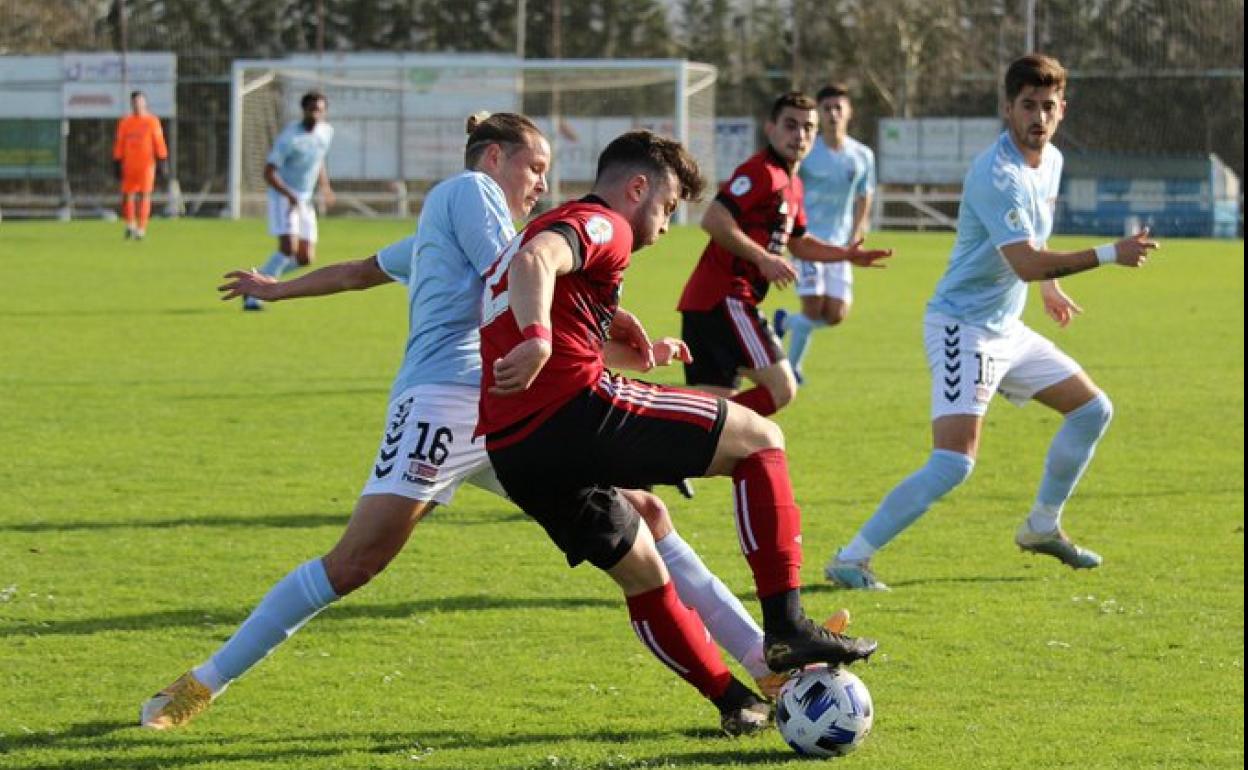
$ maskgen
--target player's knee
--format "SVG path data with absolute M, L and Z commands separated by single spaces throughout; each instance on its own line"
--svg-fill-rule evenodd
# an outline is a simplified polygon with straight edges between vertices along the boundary
M 1114 415 L 1114 406 L 1107 394 L 1101 392 L 1088 403 L 1076 411 L 1088 424 L 1090 428 L 1096 431 L 1098 435 L 1106 431 Z
M 775 383 L 767 386 L 777 410 L 784 408 L 793 402 L 797 396 L 798 388 L 795 376 L 790 372 L 786 377 Z
M 823 318 L 824 322 L 830 326 L 835 326 L 845 321 L 849 314 L 851 306 L 847 303 L 831 303 L 824 309 Z
M 655 540 L 660 540 L 673 530 L 670 514 L 664 502 L 657 496 L 651 493 L 639 493 L 633 500 L 634 505 L 646 524 Z
M 783 432 L 777 424 L 770 419 L 754 414 L 747 425 L 746 438 L 748 446 L 747 456 L 756 452 L 771 449 L 784 449 L 785 441 Z
M 383 570 L 390 559 L 375 551 L 364 550 L 346 554 L 339 554 L 332 552 L 323 559 L 326 574 L 332 588 L 340 598 L 362 587 L 371 581 L 374 576 Z
M 966 481 L 972 474 L 975 464 L 974 459 L 967 455 L 949 450 L 935 449 L 932 453 L 928 462 L 927 467 L 940 487 L 944 488 L 946 492 L 955 488 Z

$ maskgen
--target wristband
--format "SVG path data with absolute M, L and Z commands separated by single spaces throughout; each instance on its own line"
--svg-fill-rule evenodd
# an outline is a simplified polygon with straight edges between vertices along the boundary
M 1117 262 L 1116 247 L 1114 243 L 1098 245 L 1094 250 L 1098 263 L 1103 265 Z
M 524 328 L 521 332 L 522 336 L 525 340 L 535 338 L 542 339 L 548 342 L 552 342 L 552 334 L 549 328 L 539 323 L 534 323 Z

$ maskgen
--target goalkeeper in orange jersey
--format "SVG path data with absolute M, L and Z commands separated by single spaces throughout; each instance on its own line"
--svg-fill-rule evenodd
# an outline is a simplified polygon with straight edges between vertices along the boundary
M 163 178 L 166 174 L 168 152 L 159 118 L 148 111 L 146 96 L 142 91 L 133 91 L 130 98 L 132 112 L 118 122 L 113 152 L 115 174 L 121 185 L 122 199 L 122 215 L 126 221 L 125 238 L 138 240 L 144 237 L 151 210 L 151 194 L 157 172 Z

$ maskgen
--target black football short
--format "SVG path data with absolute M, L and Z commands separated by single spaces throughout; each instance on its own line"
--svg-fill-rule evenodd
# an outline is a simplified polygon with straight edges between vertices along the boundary
M 726 415 L 724 401 L 704 393 L 643 383 L 605 374 L 598 383 L 582 391 L 548 417 L 542 425 L 517 442 L 489 452 L 496 475 L 510 498 L 545 529 L 548 535 L 565 554 L 571 567 L 585 560 L 603 569 L 611 569 L 632 547 L 640 521 L 639 513 L 616 491 L 656 484 L 673 484 L 685 478 L 703 476 L 713 458 Z M 509 432 L 519 432 L 528 427 L 522 422 L 490 435 L 490 441 L 503 441 Z
M 736 389 L 740 385 L 740 370 L 762 369 L 784 360 L 783 348 L 756 306 L 730 297 L 709 311 L 683 311 L 682 316 L 682 338 L 689 347 L 694 361 L 685 365 L 686 384 L 693 386 L 710 385 Z

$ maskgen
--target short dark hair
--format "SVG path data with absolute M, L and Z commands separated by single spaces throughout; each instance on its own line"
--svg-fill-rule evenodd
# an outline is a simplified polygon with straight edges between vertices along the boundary
M 1053 87 L 1060 92 L 1064 92 L 1067 80 L 1067 72 L 1057 59 L 1043 54 L 1031 53 L 1017 59 L 1010 64 L 1005 76 L 1005 90 L 1007 101 L 1012 102 L 1026 86 L 1041 88 Z
M 316 101 L 325 101 L 327 105 L 328 103 L 327 97 L 321 92 L 317 90 L 314 90 L 307 92 L 301 97 L 300 104 L 301 109 L 306 109 L 315 104 Z
M 774 123 L 785 108 L 794 108 L 804 110 L 815 110 L 818 104 L 806 94 L 799 91 L 790 91 L 779 96 L 774 102 L 771 109 L 769 120 Z
M 130 100 L 132 101 L 138 97 L 142 97 L 146 98 L 145 92 L 141 90 L 135 90 L 130 93 Z
M 508 156 L 526 142 L 529 136 L 543 137 L 542 133 L 530 119 L 523 115 L 505 112 L 491 114 L 487 112 L 477 112 L 467 118 L 465 129 L 468 136 L 465 149 L 465 168 L 474 169 L 480 161 L 487 148 L 492 144 L 499 144 Z
M 625 133 L 613 140 L 601 153 L 598 160 L 596 183 L 613 174 L 623 171 L 648 171 L 654 173 L 674 172 L 680 186 L 680 198 L 687 201 L 698 200 L 706 186 L 696 160 L 680 142 L 659 135 L 647 130 L 634 130 Z
M 844 98 L 850 98 L 850 91 L 848 86 L 842 82 L 833 82 L 823 86 L 816 94 L 815 99 L 816 104 L 823 102 L 825 99 L 846 97 Z

